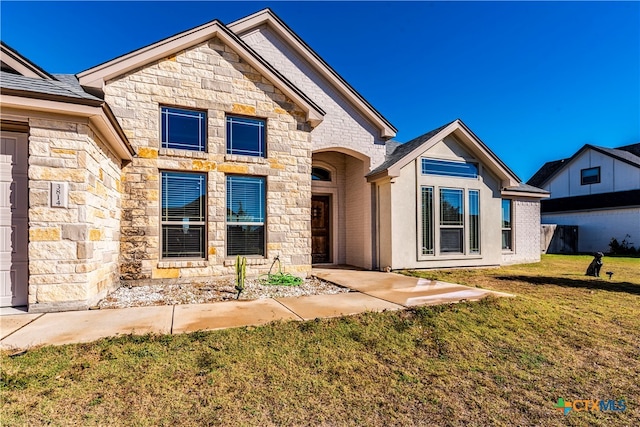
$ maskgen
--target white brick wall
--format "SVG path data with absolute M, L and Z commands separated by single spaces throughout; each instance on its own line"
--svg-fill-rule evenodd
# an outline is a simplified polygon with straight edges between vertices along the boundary
M 384 141 L 380 137 L 380 131 L 363 117 L 332 85 L 311 67 L 280 38 L 267 28 L 263 27 L 258 30 L 242 36 L 243 40 L 276 68 L 316 103 L 326 112 L 323 122 L 311 132 L 312 143 L 314 151 L 325 148 L 334 147 L 346 148 L 365 155 L 371 159 L 370 167 L 374 168 L 384 161 L 385 153 Z
M 502 264 L 511 264 L 532 262 L 536 262 L 540 261 L 540 205 L 539 201 L 534 201 L 523 199 L 513 199 L 513 208 L 514 226 L 513 230 L 514 236 L 514 251 L 511 253 L 503 253 L 502 260 Z

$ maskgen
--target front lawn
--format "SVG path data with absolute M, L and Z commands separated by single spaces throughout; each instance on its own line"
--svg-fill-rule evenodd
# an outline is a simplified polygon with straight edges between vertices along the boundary
M 2 352 L 0 386 L 2 409 L 0 425 L 294 425 L 319 425 L 584 426 L 628 426 L 640 424 L 640 259 L 605 257 L 601 280 L 583 275 L 592 257 L 547 255 L 541 263 L 483 270 L 422 271 L 421 276 L 517 294 L 516 298 L 492 298 L 477 302 L 305 322 L 279 322 L 268 326 L 170 336 L 133 336 L 101 340 L 94 343 L 32 349 L 20 356 Z M 559 397 L 568 400 L 625 400 L 626 411 L 571 411 L 567 416 L 553 408 Z M 614 271 L 611 281 L 603 273 Z

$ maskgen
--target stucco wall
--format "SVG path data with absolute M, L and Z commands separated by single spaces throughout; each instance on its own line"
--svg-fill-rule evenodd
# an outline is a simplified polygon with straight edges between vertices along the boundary
M 229 47 L 216 38 L 107 82 L 105 89 L 106 98 L 138 154 L 134 161 L 124 169 L 124 190 L 121 255 L 121 275 L 126 279 L 168 278 L 229 275 L 233 273 L 232 260 L 226 257 L 226 199 L 225 178 L 227 174 L 235 174 L 267 177 L 266 257 L 248 257 L 248 275 L 256 275 L 267 271 L 274 256 L 279 255 L 286 270 L 304 275 L 310 271 L 311 146 L 308 126 L 303 112 L 245 62 Z M 208 189 L 207 208 L 207 257 L 202 260 L 160 259 L 159 174 L 163 170 L 206 172 Z M 162 105 L 199 109 L 207 113 L 207 149 L 206 153 L 160 148 L 160 109 Z M 228 113 L 266 119 L 267 158 L 262 158 L 226 155 L 225 117 Z
M 86 308 L 94 304 L 110 290 L 118 286 L 118 255 L 120 235 L 121 201 L 120 160 L 98 139 L 86 122 L 63 118 L 43 118 L 29 119 L 29 311 L 49 311 Z M 50 187 L 52 182 L 59 182 L 68 184 L 68 207 L 52 207 L 50 201 Z
M 392 230 L 389 237 L 392 242 L 392 269 L 417 268 L 434 268 L 476 266 L 499 265 L 501 261 L 501 236 L 500 232 L 501 206 L 500 184 L 497 179 L 483 167 L 477 179 L 422 175 L 421 170 L 421 157 L 425 157 L 449 160 L 473 160 L 472 156 L 454 138 L 448 137 L 443 140 L 402 168 L 400 176 L 394 179 L 391 187 Z M 468 218 L 465 212 L 465 254 L 439 254 L 438 212 L 433 216 L 436 223 L 434 236 L 435 240 L 435 255 L 420 255 L 419 250 L 421 238 L 421 227 L 419 223 L 422 217 L 419 199 L 422 185 L 434 187 L 434 201 L 439 197 L 439 188 L 453 188 L 464 189 L 464 205 L 468 204 L 468 189 L 480 190 L 480 254 L 468 254 Z M 437 210 L 438 203 L 434 203 L 434 209 Z M 387 230 L 379 230 L 384 234 Z M 539 227 L 535 230 L 539 233 Z
M 549 214 L 542 214 L 542 224 L 574 225 L 578 226 L 578 251 L 587 253 L 600 252 L 606 252 L 610 250 L 609 244 L 612 238 L 616 238 L 619 243 L 625 238 L 632 243 L 636 248 L 640 247 L 640 207 L 623 209 L 605 209 L 587 212 L 580 212 Z

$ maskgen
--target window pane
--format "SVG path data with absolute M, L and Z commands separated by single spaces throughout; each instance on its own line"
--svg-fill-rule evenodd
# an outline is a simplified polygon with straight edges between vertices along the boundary
M 243 255 L 264 255 L 264 226 L 244 225 L 227 225 L 227 252 L 228 256 Z
M 434 175 L 469 178 L 477 178 L 478 174 L 478 167 L 475 163 L 458 162 L 439 160 L 422 158 L 422 174 Z
M 511 241 L 512 243 L 511 236 L 511 230 L 502 230 L 502 249 L 506 250 L 511 249 Z
M 265 157 L 265 151 L 264 142 L 265 136 L 265 121 L 261 120 L 235 117 L 227 117 L 227 154 L 245 155 Z
M 313 167 L 312 170 L 312 180 L 317 181 L 331 181 L 331 172 L 325 169 L 317 167 Z
M 162 196 L 162 221 L 197 222 L 205 222 L 205 203 L 206 193 L 205 176 L 201 174 L 195 174 L 172 172 L 163 172 L 161 175 L 162 182 L 161 186 Z
M 600 182 L 600 167 L 585 169 L 581 170 L 581 184 L 584 185 L 598 183 Z
M 440 225 L 463 225 L 463 190 L 459 189 L 440 189 Z
M 422 255 L 430 255 L 434 254 L 433 229 L 433 188 L 429 187 L 422 187 L 422 192 L 421 196 L 422 200 Z
M 162 132 L 161 130 L 162 148 L 181 149 L 199 151 L 205 151 L 206 133 L 206 114 L 202 112 L 165 107 L 161 107 Z
M 463 228 L 442 228 L 440 231 L 440 249 L 442 253 L 463 253 Z
M 502 202 L 502 228 L 511 228 L 511 200 L 503 199 Z
M 508 250 L 512 249 L 512 201 L 508 199 L 503 199 L 502 202 L 502 250 Z
M 265 178 L 233 176 L 227 176 L 227 222 L 258 223 L 263 223 L 265 216 Z
M 205 251 L 205 225 L 192 225 L 185 223 L 182 225 L 162 225 L 162 258 L 187 257 L 196 257 L 203 258 Z
M 480 212 L 479 205 L 479 190 L 469 190 L 469 249 L 470 253 L 480 253 L 480 227 L 479 216 Z
M 227 256 L 244 255 L 264 255 L 265 238 L 264 233 L 265 211 L 265 178 L 257 177 L 227 176 Z

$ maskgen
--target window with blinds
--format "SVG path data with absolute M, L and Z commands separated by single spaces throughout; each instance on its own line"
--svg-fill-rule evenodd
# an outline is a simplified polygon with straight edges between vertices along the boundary
M 227 154 L 251 156 L 262 157 L 266 157 L 265 140 L 265 120 L 239 117 L 231 116 L 227 116 L 226 121 Z
M 161 107 L 161 144 L 162 148 L 178 149 L 197 151 L 206 151 L 206 128 L 207 126 L 206 113 L 198 111 L 189 110 L 166 107 Z
M 265 193 L 266 181 L 265 177 L 227 176 L 226 182 L 227 190 L 227 256 L 244 255 L 265 255 L 265 210 L 266 198 Z
M 434 253 L 433 219 L 433 187 L 421 187 L 422 222 L 422 255 L 433 255 Z
M 205 258 L 206 238 L 206 178 L 205 174 L 174 172 L 161 172 L 161 236 L 162 258 Z
M 440 189 L 440 253 L 464 253 L 463 241 L 464 229 L 464 223 L 463 214 L 464 210 L 463 199 L 463 189 Z
M 469 228 L 469 252 L 472 254 L 476 254 L 480 253 L 480 195 L 478 190 L 468 190 L 468 197 L 469 201 L 468 206 Z

